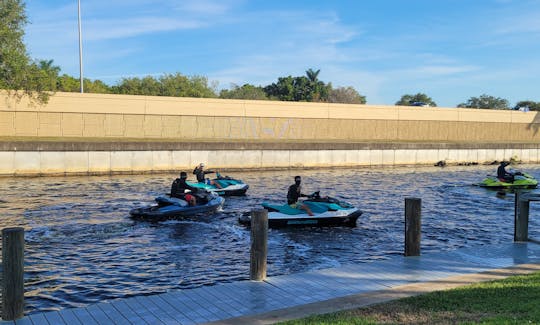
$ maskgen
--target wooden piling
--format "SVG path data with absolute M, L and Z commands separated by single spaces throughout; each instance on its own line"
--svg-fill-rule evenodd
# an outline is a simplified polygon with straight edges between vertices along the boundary
M 3 269 L 2 294 L 2 319 L 8 321 L 14 320 L 24 316 L 24 229 L 21 227 L 16 227 L 12 228 L 6 228 L 2 230 L 2 247 Z
M 250 280 L 261 281 L 266 280 L 267 260 L 267 250 L 268 228 L 268 211 L 264 209 L 256 209 L 251 211 L 251 241 L 250 264 Z
M 524 241 L 528 241 L 528 227 L 529 217 L 530 201 L 521 194 L 516 193 L 516 202 L 517 210 L 515 214 L 514 241 L 519 242 Z
M 405 245 L 404 256 L 420 256 L 421 229 L 421 199 L 417 198 L 405 198 Z

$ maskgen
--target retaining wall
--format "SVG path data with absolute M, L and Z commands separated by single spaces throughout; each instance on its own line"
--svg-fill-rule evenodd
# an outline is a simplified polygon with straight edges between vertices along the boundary
M 46 106 L 32 105 L 24 99 L 18 102 L 4 94 L 0 96 L 0 175 L 131 172 L 175 170 L 189 168 L 202 161 L 216 168 L 272 168 L 381 165 L 430 164 L 443 160 L 450 162 L 483 162 L 506 159 L 515 156 L 525 162 L 539 162 L 540 118 L 536 112 L 365 105 L 181 98 L 95 94 L 57 93 Z

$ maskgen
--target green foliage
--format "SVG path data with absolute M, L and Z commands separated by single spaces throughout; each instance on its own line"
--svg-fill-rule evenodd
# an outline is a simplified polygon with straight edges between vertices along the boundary
M 366 104 L 366 97 L 359 94 L 354 88 L 349 86 L 350 87 L 345 87 L 331 88 L 329 95 L 328 102 L 333 103 L 358 104 Z
M 509 109 L 509 104 L 508 100 L 498 97 L 491 96 L 484 94 L 478 97 L 471 97 L 467 102 L 459 104 L 458 107 L 463 108 L 468 108 L 489 109 Z
M 52 65 L 52 61 L 41 61 L 37 63 L 31 61 L 27 53 L 25 45 L 23 41 L 24 33 L 24 28 L 27 23 L 27 18 L 25 12 L 25 5 L 23 1 L 19 0 L 2 0 L 0 3 L 0 89 L 8 90 L 8 94 L 19 98 L 23 95 L 27 95 L 31 100 L 39 103 L 43 103 L 47 102 L 49 95 L 48 91 L 54 91 L 55 84 L 54 79 L 55 79 L 54 72 L 58 73 Z
M 514 110 L 526 109 L 532 111 L 540 111 L 540 102 L 536 102 L 528 100 L 524 101 L 520 101 L 514 106 Z
M 293 76 L 282 77 L 278 78 L 278 82 L 265 87 L 264 90 L 269 98 L 285 101 L 323 102 L 328 101 L 331 85 L 327 85 L 318 79 L 319 70 L 315 71 L 311 69 L 306 71 L 306 76 L 292 77 Z
M 40 80 L 40 85 L 45 90 L 54 92 L 57 88 L 57 81 L 60 70 L 60 67 L 53 65 L 53 60 L 42 60 L 37 62 L 35 68 L 37 68 L 37 72 L 35 74 Z
M 80 92 L 80 79 L 64 74 L 61 76 L 57 77 L 56 88 L 57 91 L 68 92 Z M 112 93 L 112 89 L 110 87 L 100 80 L 91 80 L 84 77 L 84 91 L 87 93 Z
M 403 95 L 399 101 L 395 103 L 395 105 L 406 106 L 421 106 L 421 103 L 425 104 L 432 107 L 436 107 L 437 105 L 432 99 L 432 98 L 423 93 L 418 93 L 414 95 L 408 94 Z
M 219 97 L 223 99 L 238 99 L 259 100 L 267 100 L 268 98 L 262 87 L 248 84 L 244 84 L 244 85 L 240 87 L 233 84 L 230 90 L 225 89 L 221 91 Z
M 197 76 L 188 77 L 176 72 L 175 74 L 165 74 L 157 79 L 151 76 L 147 76 L 143 78 L 123 78 L 119 84 L 112 87 L 111 92 L 118 94 L 142 95 L 153 96 L 191 97 L 208 98 L 212 98 L 216 97 L 215 91 L 215 87 L 209 85 L 207 77 Z
M 66 74 L 63 74 L 57 78 L 57 91 L 66 92 L 79 92 L 80 90 L 80 80 Z

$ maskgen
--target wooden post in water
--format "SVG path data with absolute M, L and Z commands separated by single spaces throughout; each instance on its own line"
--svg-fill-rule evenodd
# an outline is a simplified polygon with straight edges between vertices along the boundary
M 256 209 L 251 211 L 251 240 L 250 263 L 250 280 L 261 281 L 266 280 L 267 260 L 267 249 L 268 227 L 268 211 L 264 209 Z
M 14 320 L 24 316 L 24 229 L 21 227 L 15 227 L 13 228 L 6 228 L 2 230 L 2 256 L 3 260 L 2 303 L 2 320 Z
M 420 256 L 421 229 L 421 199 L 417 198 L 405 198 L 405 249 L 404 256 Z
M 530 203 L 528 199 L 524 198 L 524 194 L 516 192 L 515 204 L 517 208 L 515 214 L 515 222 L 514 237 L 514 241 L 518 242 L 523 241 L 528 241 L 528 227 L 529 215 Z

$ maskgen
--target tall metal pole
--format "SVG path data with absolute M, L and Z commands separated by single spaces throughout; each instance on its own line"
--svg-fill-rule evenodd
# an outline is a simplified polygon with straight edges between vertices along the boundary
M 84 93 L 83 78 L 83 69 L 82 48 L 82 38 L 81 17 L 81 11 L 80 0 L 78 0 L 78 23 L 79 43 L 79 54 L 80 74 L 80 93 Z

